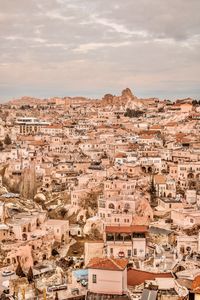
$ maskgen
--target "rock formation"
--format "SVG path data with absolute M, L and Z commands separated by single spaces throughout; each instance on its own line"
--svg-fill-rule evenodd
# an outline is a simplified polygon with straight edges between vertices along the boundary
M 125 88 L 127 89 L 122 90 L 121 98 L 127 100 L 134 100 L 132 99 L 136 98 L 133 94 L 131 90 L 129 88 Z
M 32 161 L 29 167 L 24 169 L 22 175 L 22 179 L 20 187 L 20 193 L 22 197 L 29 199 L 33 199 L 36 193 L 37 188 L 35 170 L 35 165 L 34 161 Z

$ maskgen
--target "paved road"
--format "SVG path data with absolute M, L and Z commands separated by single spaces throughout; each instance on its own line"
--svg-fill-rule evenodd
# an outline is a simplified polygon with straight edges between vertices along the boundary
M 58 296 L 59 300 L 63 300 L 70 296 L 73 297 L 73 295 L 71 293 L 71 289 L 74 288 L 78 288 L 79 290 L 79 295 L 86 295 L 86 289 L 81 286 L 81 284 L 77 283 L 76 286 L 75 286 L 71 284 L 67 284 L 69 289 L 65 290 L 58 291 Z M 56 293 L 57 292 L 51 292 L 53 293 L 49 293 L 49 295 L 52 295 L 54 300 Z

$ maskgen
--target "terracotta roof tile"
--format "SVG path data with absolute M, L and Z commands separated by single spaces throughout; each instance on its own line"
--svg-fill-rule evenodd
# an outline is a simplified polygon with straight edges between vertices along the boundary
M 133 233 L 131 232 L 139 233 L 143 233 L 148 231 L 148 227 L 144 225 L 133 225 L 129 226 L 106 226 L 105 231 L 105 232 L 110 233 Z
M 158 130 L 163 129 L 163 126 L 161 125 L 152 125 L 150 128 L 150 130 L 156 130 L 154 129 Z
M 192 284 L 192 290 L 198 293 L 200 293 L 200 275 L 197 275 L 193 281 Z
M 119 154 L 118 152 L 115 156 L 115 158 L 126 158 L 128 156 L 124 153 L 119 152 Z
M 175 122 L 170 122 L 166 124 L 165 127 L 176 127 L 177 125 L 177 123 Z
M 58 124 L 51 124 L 53 125 L 49 125 L 45 126 L 45 128 L 49 128 L 50 130 L 50 128 L 55 129 L 62 129 L 62 125 Z
M 91 259 L 87 266 L 87 268 L 97 269 L 108 270 L 112 270 L 121 271 L 125 269 L 128 263 L 128 260 L 123 258 L 123 259 L 105 258 L 100 258 L 96 257 Z
M 153 273 L 140 270 L 133 269 L 129 269 L 127 273 L 127 281 L 128 285 L 133 286 L 139 285 L 143 283 L 147 280 L 155 280 L 155 278 L 173 278 L 173 275 L 170 273 Z

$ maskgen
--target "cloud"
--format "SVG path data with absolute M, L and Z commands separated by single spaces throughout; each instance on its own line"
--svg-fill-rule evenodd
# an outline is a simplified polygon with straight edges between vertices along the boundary
M 47 11 L 46 13 L 46 17 L 50 18 L 51 19 L 55 19 L 63 21 L 67 21 L 72 20 L 75 18 L 72 16 L 65 16 L 60 13 L 57 11 Z
M 128 35 L 126 36 L 130 36 L 134 35 L 139 36 L 143 38 L 147 37 L 148 35 L 148 33 L 146 31 L 142 30 L 132 30 L 128 29 L 125 25 L 116 23 L 103 18 L 99 18 L 97 15 L 93 15 L 91 19 L 92 24 L 93 22 L 97 22 L 95 23 L 100 24 L 110 28 L 115 31 L 119 33 L 122 33 Z
M 139 96 L 148 94 L 163 97 L 181 95 L 199 97 L 200 69 L 200 2 L 196 0 L 171 0 L 167 1 L 153 0 L 127 1 L 115 0 L 42 0 L 7 0 L 0 3 L 0 74 L 3 86 L 0 90 L 0 101 L 19 94 L 42 95 L 46 92 L 50 96 L 69 93 L 100 96 L 105 92 L 112 92 L 116 93 L 125 86 L 129 86 L 136 90 Z
M 86 53 L 90 51 L 96 50 L 102 48 L 114 47 L 113 48 L 123 47 L 131 44 L 131 42 L 127 41 L 123 42 L 115 43 L 91 43 L 83 44 L 79 45 L 79 47 L 73 50 L 76 52 L 79 52 Z

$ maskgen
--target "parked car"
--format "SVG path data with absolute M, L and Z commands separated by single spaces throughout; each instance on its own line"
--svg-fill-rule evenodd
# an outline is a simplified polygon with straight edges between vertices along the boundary
M 37 236 L 33 234 L 32 233 L 31 238 L 37 238 Z
M 88 285 L 88 281 L 84 279 L 80 281 L 80 282 L 83 287 L 86 287 Z
M 67 289 L 67 284 L 59 284 L 61 285 L 56 285 L 48 286 L 47 289 L 48 292 L 58 291 L 59 290 L 63 290 Z
M 2 273 L 3 278 L 4 277 L 13 275 L 16 273 L 14 271 L 6 270 L 5 269 Z

